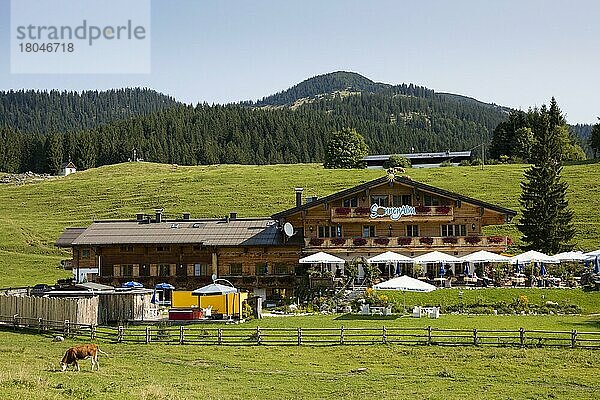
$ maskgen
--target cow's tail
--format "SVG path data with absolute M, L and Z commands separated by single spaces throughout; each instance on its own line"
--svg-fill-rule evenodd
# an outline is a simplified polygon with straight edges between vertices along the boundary
M 99 348 L 97 348 L 98 352 L 107 356 L 108 357 L 109 357 L 111 356 L 107 353 L 103 351 Z

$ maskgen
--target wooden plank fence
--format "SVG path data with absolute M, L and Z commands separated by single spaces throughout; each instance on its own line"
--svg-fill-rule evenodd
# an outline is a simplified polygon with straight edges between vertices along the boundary
M 11 329 L 20 329 L 47 334 L 58 334 L 68 337 L 75 337 L 119 343 L 134 343 L 141 344 L 162 343 L 178 345 L 231 345 L 235 346 L 254 345 L 296 346 L 307 345 L 313 346 L 324 345 L 363 345 L 386 344 L 410 345 L 519 347 L 527 348 L 550 347 L 600 349 L 600 332 L 528 330 L 522 328 L 515 330 L 454 329 L 427 327 L 401 327 L 353 328 L 346 327 L 334 328 L 266 328 L 220 327 L 193 325 L 168 326 L 159 324 L 142 326 L 98 326 L 94 324 L 80 324 L 67 321 L 54 321 L 24 317 L 0 315 L 0 326 Z
M 97 324 L 98 320 L 98 297 L 86 298 L 53 298 L 34 296 L 30 296 L 10 295 L 0 294 L 0 315 L 10 317 L 17 315 L 20 317 L 37 320 L 40 319 L 51 321 L 63 321 L 67 320 L 76 324 Z

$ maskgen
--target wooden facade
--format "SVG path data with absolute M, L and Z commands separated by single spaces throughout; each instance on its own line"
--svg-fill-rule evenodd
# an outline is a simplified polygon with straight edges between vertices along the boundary
M 459 256 L 483 249 L 497 253 L 505 251 L 510 239 L 502 236 L 483 236 L 482 227 L 490 225 L 500 225 L 510 220 L 516 213 L 511 210 L 412 181 L 408 178 L 391 176 L 382 178 L 303 204 L 300 193 L 296 194 L 296 206 L 265 219 L 238 219 L 233 213 L 229 218 L 208 220 L 189 220 L 189 214 L 182 220 L 163 220 L 159 214 L 154 220 L 139 218 L 133 221 L 97 221 L 80 234 L 72 229 L 65 232 L 57 244 L 73 248 L 73 268 L 99 268 L 98 282 L 117 286 L 132 279 L 150 287 L 161 282 L 167 282 L 179 289 L 191 290 L 210 283 L 213 276 L 228 279 L 237 287 L 268 297 L 292 294 L 307 270 L 298 263 L 299 258 L 320 251 L 334 254 L 348 261 L 370 257 L 386 251 L 393 251 L 412 257 L 435 250 Z M 289 239 L 281 229 L 287 222 L 294 227 L 294 235 Z

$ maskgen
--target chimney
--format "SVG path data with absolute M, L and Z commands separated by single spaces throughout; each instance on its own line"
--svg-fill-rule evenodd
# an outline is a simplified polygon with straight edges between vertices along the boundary
M 184 212 L 183 215 L 183 220 L 190 220 L 190 213 L 188 212 Z
M 302 198 L 303 188 L 299 187 L 297 187 L 295 188 L 295 192 L 296 198 L 295 196 L 296 202 L 296 207 L 298 207 L 302 205 Z
M 162 217 L 163 209 L 155 209 L 155 217 L 156 215 L 155 222 L 157 223 L 161 223 L 162 221 Z
M 136 221 L 139 222 L 143 221 L 144 217 L 144 213 L 136 213 Z
M 237 212 L 230 212 L 229 220 L 230 219 L 232 221 L 237 219 Z

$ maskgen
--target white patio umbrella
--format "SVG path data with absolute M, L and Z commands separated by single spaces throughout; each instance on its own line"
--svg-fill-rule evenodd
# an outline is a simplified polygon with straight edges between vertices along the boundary
M 431 292 L 437 288 L 433 285 L 429 284 L 405 275 L 403 275 L 377 284 L 373 286 L 374 289 L 379 290 L 398 290 L 403 292 L 404 311 L 406 311 L 406 302 L 405 298 L 406 296 L 405 291 L 418 292 Z
M 346 261 L 343 259 L 324 252 L 319 252 L 300 259 L 299 263 L 315 264 L 319 263 L 326 264 L 330 264 L 343 263 Z
M 552 257 L 559 262 L 570 262 L 568 261 L 578 262 L 583 261 L 587 259 L 587 256 L 580 251 L 568 251 L 570 252 L 565 252 L 553 255 Z
M 586 253 L 584 253 L 584 255 L 586 258 L 586 260 L 594 260 L 596 256 L 600 255 L 600 249 Z
M 397 267 L 399 263 L 412 263 L 413 259 L 409 257 L 390 251 L 388 251 L 383 253 L 376 256 L 370 258 L 365 261 L 370 264 L 376 264 L 383 263 L 387 264 L 388 268 L 388 274 L 391 275 L 390 268 L 392 264 Z M 395 272 L 397 268 L 394 268 Z
M 487 262 L 502 263 L 508 263 L 511 258 L 498 254 L 483 250 L 482 250 L 460 257 L 460 260 L 464 262 L 477 263 Z
M 331 264 L 344 264 L 345 260 L 341 258 L 332 255 L 324 252 L 319 252 L 300 259 L 298 263 L 307 264 L 323 264 L 327 266 Z
M 559 263 L 553 256 L 547 255 L 537 251 L 531 250 L 524 253 L 518 255 L 511 258 L 509 262 L 512 264 L 526 264 L 534 262 L 553 263 Z
M 414 258 L 413 257 L 413 262 L 418 264 L 437 263 L 459 263 L 463 261 L 458 258 L 448 254 L 442 252 L 436 251 L 423 254 Z
M 403 275 L 377 284 L 373 286 L 374 289 L 379 290 L 398 290 L 402 291 L 423 292 L 431 292 L 437 288 L 433 285 L 405 275 Z

